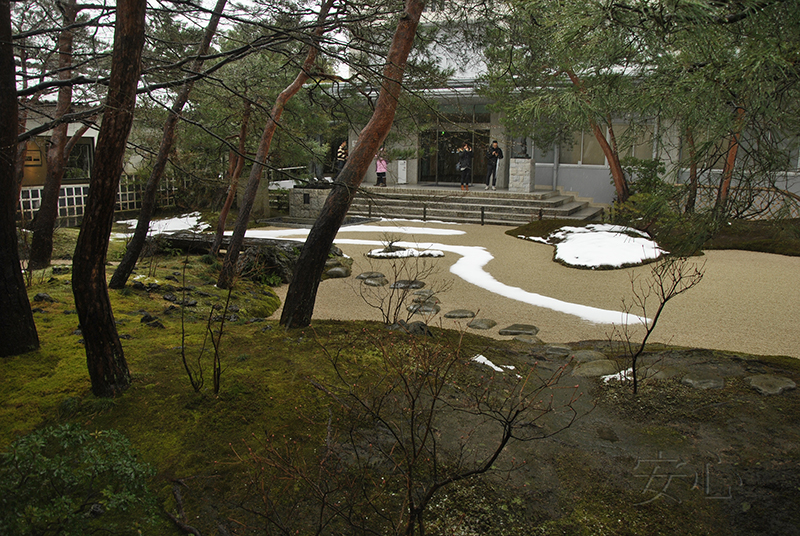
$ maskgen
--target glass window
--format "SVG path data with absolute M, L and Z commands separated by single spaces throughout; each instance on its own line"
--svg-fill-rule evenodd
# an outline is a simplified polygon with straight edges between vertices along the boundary
M 475 105 L 474 110 L 474 123 L 491 123 L 491 118 L 490 113 L 486 105 Z
M 644 130 L 639 133 L 633 149 L 633 156 L 638 159 L 645 160 L 652 160 L 653 156 L 653 131 L 652 127 L 648 125 Z
M 440 105 L 440 112 L 443 116 L 444 120 L 455 123 L 472 123 L 473 115 L 473 105 Z
M 605 156 L 599 142 L 593 132 L 588 131 L 583 133 L 583 155 L 581 161 L 582 164 L 587 165 L 605 165 Z
M 547 147 L 542 147 L 538 145 L 534 145 L 534 158 L 536 163 L 554 163 L 554 151 L 552 145 Z
M 581 157 L 581 131 L 573 133 L 572 141 L 562 141 L 560 145 L 559 158 L 559 163 L 566 164 L 579 164 Z

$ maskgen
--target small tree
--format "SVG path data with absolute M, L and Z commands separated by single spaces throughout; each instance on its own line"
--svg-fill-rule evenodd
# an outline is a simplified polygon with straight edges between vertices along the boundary
M 646 332 L 639 342 L 633 327 L 626 323 L 614 327 L 610 336 L 611 341 L 619 343 L 622 349 L 624 359 L 629 363 L 634 395 L 638 393 L 638 361 L 645 349 L 647 341 L 653 332 L 666 305 L 671 299 L 691 289 L 703 280 L 704 266 L 692 263 L 685 257 L 674 257 L 668 256 L 652 264 L 649 277 L 643 280 L 634 274 L 631 275 L 631 284 L 633 295 L 631 303 L 627 303 L 623 299 L 623 310 L 626 318 L 632 318 L 632 310 L 641 311 L 642 326 Z M 656 305 L 655 315 L 648 319 L 648 308 L 652 306 L 654 300 Z
M 452 286 L 450 281 L 435 281 L 434 276 L 440 271 L 435 260 L 416 255 L 406 256 L 402 255 L 384 260 L 377 267 L 389 273 L 383 278 L 377 277 L 357 279 L 358 293 L 367 305 L 380 311 L 383 322 L 388 325 L 397 323 L 406 307 L 405 319 L 409 320 L 415 311 L 406 309 L 410 307 L 421 306 L 426 303 L 433 305 L 437 295 L 447 291 Z M 384 237 L 385 252 L 402 252 L 406 249 L 393 245 L 398 241 L 392 237 Z M 414 283 L 426 285 L 426 293 L 415 294 Z M 370 262 L 371 268 L 375 267 L 374 263 Z M 376 270 L 375 274 L 382 273 Z

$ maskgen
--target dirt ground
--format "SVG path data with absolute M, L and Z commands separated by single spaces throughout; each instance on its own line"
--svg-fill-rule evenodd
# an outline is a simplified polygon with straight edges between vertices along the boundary
M 695 261 L 704 265 L 705 275 L 700 285 L 669 302 L 650 341 L 682 346 L 723 350 L 762 355 L 784 355 L 800 358 L 800 284 L 800 258 L 742 251 L 708 251 Z M 392 228 L 397 223 L 381 222 L 375 232 L 353 232 L 343 227 L 336 239 L 369 240 L 379 244 L 388 234 L 410 242 L 484 247 L 494 258 L 483 268 L 497 280 L 508 285 L 568 302 L 621 311 L 623 299 L 631 301 L 631 275 L 647 277 L 649 267 L 597 271 L 569 268 L 552 261 L 553 247 L 506 236 L 507 227 L 403 222 L 412 232 L 404 235 Z M 606 340 L 611 332 L 611 324 L 596 324 L 577 317 L 503 297 L 467 282 L 451 273 L 449 269 L 461 256 L 448 252 L 436 262 L 438 273 L 430 278 L 429 286 L 451 281 L 451 289 L 440 294 L 442 313 L 455 309 L 477 310 L 479 317 L 496 320 L 497 326 L 480 334 L 500 339 L 499 330 L 514 323 L 532 324 L 540 329 L 539 336 L 544 342 L 561 343 L 585 340 Z M 320 284 L 314 316 L 319 319 L 380 320 L 380 313 L 366 304 L 358 295 L 358 282 L 351 278 L 326 280 Z M 379 246 L 337 243 L 343 251 L 354 259 L 353 276 L 369 270 L 387 271 L 389 261 L 368 259 L 364 253 Z M 463 235 L 435 236 L 412 230 L 426 228 L 465 230 Z M 445 327 L 464 327 L 464 322 L 438 317 L 432 321 Z M 286 291 L 285 286 L 277 290 L 282 300 Z

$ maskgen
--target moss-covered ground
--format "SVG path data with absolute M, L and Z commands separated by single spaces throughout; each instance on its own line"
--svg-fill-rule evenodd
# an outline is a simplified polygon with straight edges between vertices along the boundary
M 216 265 L 206 257 L 164 256 L 141 260 L 134 281 L 160 284 L 159 289 L 136 290 L 132 285 L 110 294 L 132 381 L 131 387 L 116 399 L 100 399 L 92 396 L 68 273 L 37 273 L 29 292 L 42 347 L 36 352 L 0 360 L 0 450 L 23 435 L 49 424 L 75 422 L 90 430 L 117 429 L 126 435 L 144 460 L 157 470 L 151 486 L 164 510 L 175 511 L 174 483 L 181 482 L 188 520 L 205 534 L 217 534 L 219 520 L 235 534 L 268 534 L 236 525 L 244 505 L 252 505 L 252 462 L 269 437 L 287 441 L 311 460 L 329 431 L 328 410 L 335 402 L 319 385 L 335 382 L 329 356 L 348 362 L 351 374 L 371 383 L 381 344 L 412 349 L 413 338 L 384 330 L 378 323 L 315 321 L 310 329 L 285 331 L 270 316 L 279 303 L 269 287 L 239 280 L 229 301 L 237 309 L 225 323 L 221 346 L 222 372 L 220 393 L 212 392 L 210 343 L 200 361 L 205 383 L 198 393 L 192 389 L 182 361 L 181 309 L 164 296 L 198 300 L 183 309 L 185 332 L 184 354 L 197 367 L 209 319 L 227 299 L 227 292 L 215 288 Z M 495 474 L 458 483 L 438 493 L 428 514 L 428 534 L 530 535 L 781 534 L 800 521 L 800 430 L 800 397 L 797 390 L 769 398 L 757 394 L 737 375 L 722 390 L 698 391 L 673 380 L 649 384 L 634 398 L 627 387 L 565 376 L 562 383 L 580 382 L 582 417 L 570 429 L 547 440 L 509 445 Z M 465 357 L 480 353 L 497 363 L 513 365 L 521 371 L 537 362 L 547 368 L 569 365 L 566 357 L 556 358 L 543 347 L 436 329 L 430 343 L 460 347 Z M 800 381 L 800 367 L 796 360 L 660 348 L 672 358 L 688 363 L 713 363 L 781 374 Z M 649 467 L 642 461 L 663 456 L 675 461 L 645 489 Z M 164 516 L 149 533 L 170 535 L 182 533 Z M 675 483 L 660 496 L 650 490 L 660 489 L 669 474 Z M 705 477 L 716 466 L 720 480 L 707 486 Z M 141 322 L 146 312 L 161 323 Z M 525 460 L 511 470 L 508 459 Z M 54 301 L 35 300 L 44 292 Z M 492 373 L 471 364 L 477 374 Z M 436 433 L 450 434 L 444 424 Z M 601 343 L 584 346 L 604 350 Z

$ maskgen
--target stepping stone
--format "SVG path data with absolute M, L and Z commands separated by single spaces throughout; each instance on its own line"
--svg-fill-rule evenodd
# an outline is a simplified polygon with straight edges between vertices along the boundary
M 421 281 L 417 280 L 398 280 L 392 284 L 390 288 L 397 289 L 420 289 L 424 287 L 425 283 Z
M 463 309 L 459 309 L 457 310 L 450 311 L 444 314 L 444 318 L 457 319 L 462 319 L 473 318 L 475 317 L 475 313 L 471 311 Z
M 431 289 L 420 289 L 422 290 L 417 290 L 413 292 L 413 295 L 418 296 L 429 298 L 433 296 L 435 292 Z
M 572 353 L 572 349 L 566 346 L 562 345 L 552 344 L 548 344 L 545 348 L 545 355 L 553 357 L 565 357 Z
M 644 369 L 641 370 L 646 370 L 646 377 L 651 378 L 657 380 L 669 379 L 679 375 L 684 371 L 680 368 L 668 366 L 658 367 L 659 366 L 655 366 Z
M 376 287 L 381 287 L 386 285 L 390 282 L 384 277 L 377 277 L 373 278 L 362 279 L 363 283 L 367 286 Z
M 524 335 L 537 336 L 539 329 L 536 327 L 531 325 L 521 324 L 514 324 L 506 328 L 500 330 L 499 333 L 501 335 L 513 336 L 518 335 Z
M 572 374 L 573 376 L 584 377 L 596 377 L 617 374 L 619 371 L 619 364 L 613 360 L 604 359 L 585 362 L 578 365 L 573 369 Z
M 791 390 L 796 388 L 796 383 L 790 379 L 782 376 L 767 374 L 761 374 L 747 377 L 746 376 L 745 381 L 762 395 L 776 395 L 781 393 L 786 390 Z
M 432 303 L 436 304 L 441 303 L 439 299 L 437 297 L 433 296 L 426 297 L 424 296 L 417 296 L 413 298 L 412 302 L 415 303 Z
M 413 314 L 436 314 L 440 312 L 440 306 L 434 303 L 425 302 L 420 304 L 413 304 L 407 307 L 407 310 Z
M 344 266 L 337 266 L 330 269 L 325 272 L 328 278 L 348 278 L 351 274 L 351 270 Z
M 384 278 L 386 277 L 383 273 L 379 272 L 372 271 L 370 272 L 364 272 L 355 277 L 359 280 L 378 279 Z
M 413 335 L 432 335 L 429 328 L 424 322 L 420 321 L 409 323 L 399 319 L 398 322 L 387 327 L 387 330 L 394 331 L 399 331 Z
M 682 378 L 682 383 L 698 389 L 720 389 L 724 387 L 724 378 L 713 374 L 700 372 L 691 372 Z
M 604 360 L 608 359 L 606 355 L 598 351 L 590 350 L 579 350 L 573 352 L 569 354 L 569 358 L 573 360 L 576 363 L 583 363 L 587 362 L 600 360 Z
M 620 440 L 614 429 L 610 427 L 606 426 L 602 426 L 597 428 L 596 432 L 599 439 L 605 440 L 613 443 Z
M 515 336 L 513 340 L 527 344 L 534 345 L 542 345 L 545 343 L 537 337 L 533 336 L 525 335 L 519 335 Z
M 478 329 L 483 330 L 490 329 L 496 326 L 497 322 L 493 320 L 487 319 L 474 319 L 466 326 L 473 329 Z

